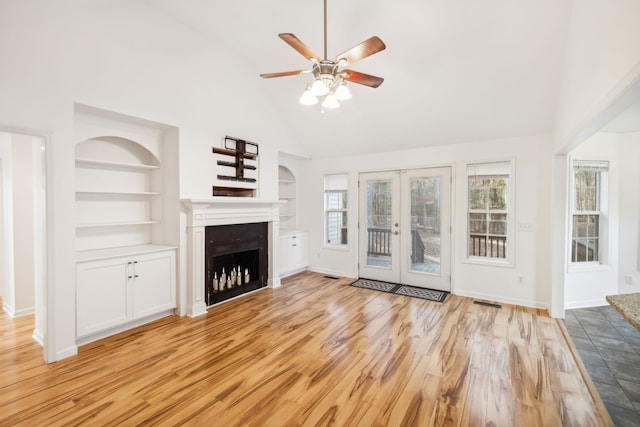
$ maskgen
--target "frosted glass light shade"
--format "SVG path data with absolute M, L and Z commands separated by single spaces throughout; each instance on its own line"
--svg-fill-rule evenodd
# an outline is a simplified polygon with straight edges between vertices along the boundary
M 310 89 L 306 89 L 302 95 L 299 100 L 300 103 L 308 106 L 316 104 L 318 101 L 317 97 L 312 94 Z
M 335 96 L 336 95 L 331 94 L 327 96 L 326 97 L 322 104 L 322 106 L 328 109 L 334 109 L 339 107 L 340 106 Z
M 329 93 L 329 89 L 324 82 L 320 79 L 316 79 L 313 83 L 311 87 L 311 92 L 314 96 L 318 97 L 319 96 L 323 96 Z
M 337 100 L 342 101 L 347 100 L 352 98 L 352 96 L 348 88 L 345 83 L 341 83 L 338 87 L 335 92 L 335 96 Z

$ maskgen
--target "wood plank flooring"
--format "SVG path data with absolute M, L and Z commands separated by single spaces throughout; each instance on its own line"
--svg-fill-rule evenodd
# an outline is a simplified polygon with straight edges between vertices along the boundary
M 602 422 L 557 323 L 543 312 L 511 305 L 501 309 L 473 304 L 471 299 L 450 295 L 443 304 L 347 286 L 350 279 L 333 280 L 314 273 L 304 273 L 284 280 L 281 289 L 267 289 L 210 309 L 207 315 L 193 319 L 173 317 L 82 347 L 76 357 L 48 365 L 42 363 L 42 351 L 31 339 L 33 318 L 11 319 L 0 313 L 0 426 L 66 425 L 329 426 L 599 426 Z

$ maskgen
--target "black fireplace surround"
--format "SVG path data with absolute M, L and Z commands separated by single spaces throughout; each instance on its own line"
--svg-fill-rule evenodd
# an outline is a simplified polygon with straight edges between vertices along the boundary
M 208 306 L 266 286 L 268 277 L 268 222 L 253 223 L 213 226 L 205 226 L 205 299 Z M 214 288 L 214 278 L 220 281 L 223 269 L 227 276 L 239 267 L 242 274 L 242 283 L 229 287 L 225 286 L 224 290 L 220 290 L 220 282 L 217 289 Z M 249 281 L 245 283 L 245 271 L 249 273 Z

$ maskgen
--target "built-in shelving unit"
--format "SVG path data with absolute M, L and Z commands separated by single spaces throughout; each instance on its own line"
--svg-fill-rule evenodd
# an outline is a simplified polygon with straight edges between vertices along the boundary
M 161 230 L 154 230 L 162 224 L 162 172 L 160 162 L 157 157 L 146 148 L 134 141 L 116 137 L 97 137 L 79 143 L 76 147 L 76 246 L 78 251 L 99 250 L 108 247 L 133 246 L 161 242 Z
M 177 178 L 177 132 L 174 128 L 80 105 L 76 110 L 76 136 L 80 139 L 75 147 L 75 202 L 76 294 L 76 336 L 79 344 L 95 340 L 173 313 L 176 306 L 176 247 L 179 240 L 179 232 L 168 225 L 178 223 L 179 205 Z
M 279 199 L 285 202 L 280 209 L 280 230 L 295 230 L 297 223 L 296 210 L 297 212 L 296 199 L 296 180 L 294 175 L 287 167 L 280 165 L 279 168 Z

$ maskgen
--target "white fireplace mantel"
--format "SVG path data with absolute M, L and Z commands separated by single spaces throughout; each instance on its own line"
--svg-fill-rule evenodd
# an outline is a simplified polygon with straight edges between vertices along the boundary
M 264 222 L 268 222 L 268 287 L 280 287 L 280 278 L 276 270 L 277 262 L 279 227 L 279 209 L 282 202 L 278 200 L 269 200 L 241 197 L 212 197 L 204 199 L 181 199 L 182 203 L 187 209 L 187 227 L 188 241 L 187 278 L 188 282 L 187 291 L 187 315 L 193 317 L 206 313 L 207 308 L 204 296 L 205 264 L 205 227 L 210 226 Z

